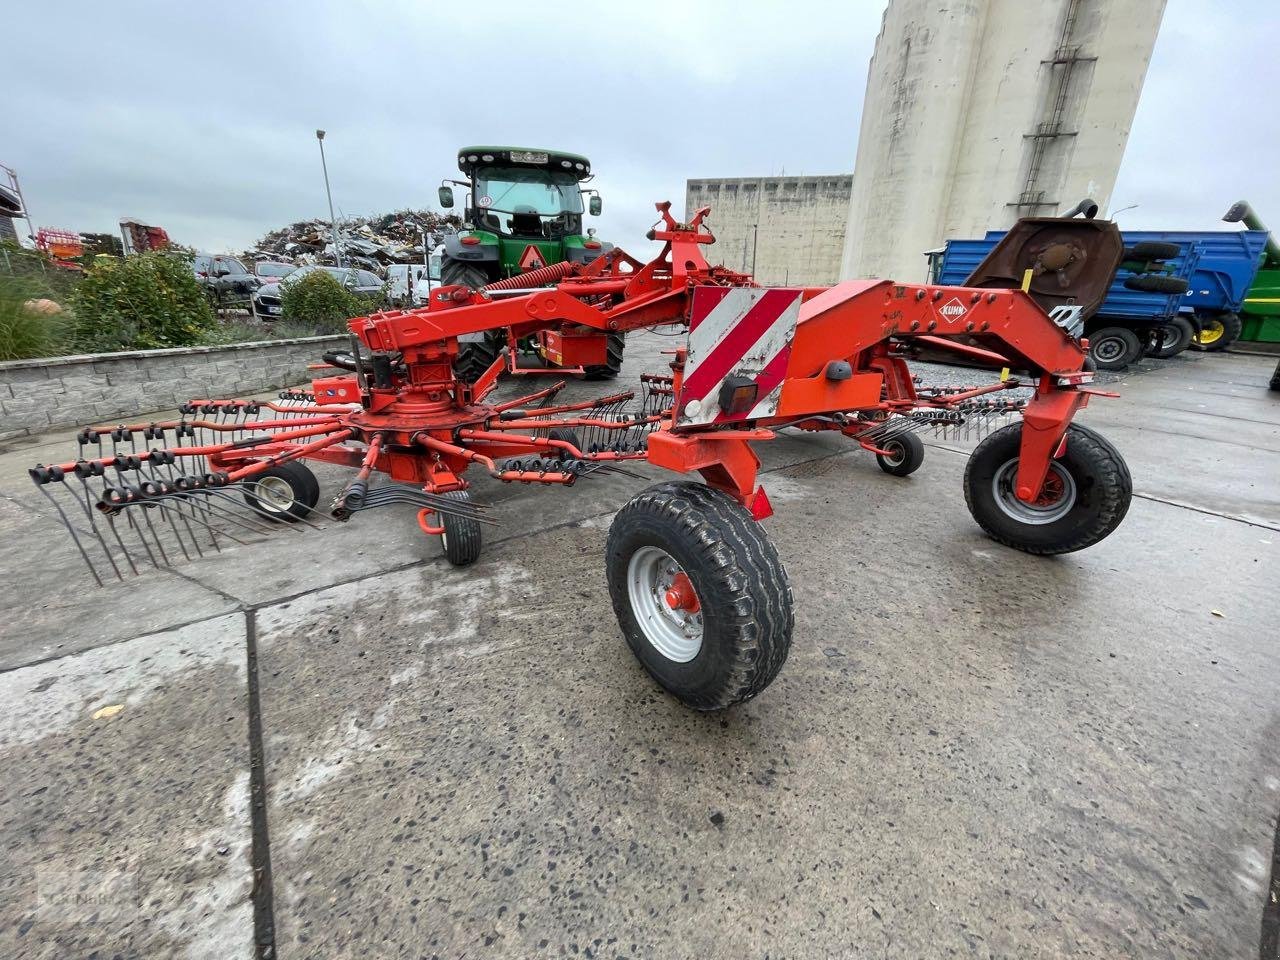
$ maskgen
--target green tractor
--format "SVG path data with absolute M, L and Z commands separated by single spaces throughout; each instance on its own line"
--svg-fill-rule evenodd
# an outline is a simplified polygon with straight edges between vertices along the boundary
M 455 207 L 453 184 L 467 188 L 462 231 L 445 238 L 439 278 L 444 285 L 463 285 L 474 289 L 564 261 L 589 263 L 614 246 L 595 239 L 594 230 L 583 231 L 584 196 L 589 196 L 588 212 L 593 216 L 601 215 L 602 201 L 596 190 L 579 186 L 592 178 L 590 163 L 586 157 L 559 151 L 500 146 L 473 146 L 458 151 L 458 165 L 466 180 L 446 180 L 439 189 L 439 203 L 446 209 Z M 506 344 L 502 335 L 491 333 L 462 337 L 455 369 L 463 380 L 473 380 L 487 369 Z M 623 334 L 610 334 L 604 363 L 583 366 L 587 379 L 614 378 L 620 370 L 624 345 Z

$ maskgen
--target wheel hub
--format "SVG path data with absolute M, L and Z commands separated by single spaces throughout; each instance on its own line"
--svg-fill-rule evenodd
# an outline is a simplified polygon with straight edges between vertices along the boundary
M 1108 338 L 1100 341 L 1094 347 L 1095 353 L 1099 360 L 1108 362 L 1118 360 L 1125 352 L 1125 344 L 1121 340 L 1114 338 Z
M 267 476 L 257 480 L 254 486 L 254 492 L 260 503 L 264 508 L 274 512 L 285 512 L 296 502 L 292 486 L 281 477 Z
M 1076 504 L 1077 490 L 1074 478 L 1058 461 L 1052 461 L 1039 495 L 1031 502 L 1020 500 L 1015 493 L 1015 484 L 1018 462 L 1016 458 L 1005 463 L 994 475 L 992 485 L 996 504 L 1007 516 L 1021 523 L 1040 525 L 1052 523 L 1065 517 Z
M 702 648 L 703 618 L 700 602 L 691 580 L 672 556 L 657 546 L 644 546 L 635 552 L 628 563 L 627 576 L 628 597 L 636 622 L 648 642 L 664 657 L 678 663 L 687 663 L 696 658 Z

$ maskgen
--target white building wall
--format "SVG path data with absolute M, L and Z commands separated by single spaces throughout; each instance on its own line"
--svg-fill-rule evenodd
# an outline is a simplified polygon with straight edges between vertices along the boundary
M 841 271 L 843 277 L 877 276 L 919 281 L 925 274 L 924 252 L 953 236 L 979 236 L 988 229 L 1006 228 L 1020 215 L 1052 215 L 1088 196 L 1107 208 L 1166 0 L 977 0 L 890 0 L 870 65 Z M 1049 132 L 1039 156 L 1035 158 L 1036 134 Z M 1069 63 L 1053 63 L 1065 49 Z
M 830 285 L 839 277 L 852 176 L 846 174 L 819 176 L 706 179 L 687 180 L 685 220 L 703 205 L 713 208 L 706 222 L 718 241 L 704 249 L 708 262 L 752 274 L 764 285 Z

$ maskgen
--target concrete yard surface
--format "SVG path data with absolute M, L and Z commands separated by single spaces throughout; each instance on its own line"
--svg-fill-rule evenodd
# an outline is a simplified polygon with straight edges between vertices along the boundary
M 4 784 L 0 789 L 0 955 L 230 958 L 741 957 L 1235 958 L 1274 955 L 1278 918 L 1267 916 L 1280 796 L 1280 396 L 1265 389 L 1274 361 L 1245 355 L 1185 354 L 1114 379 L 1120 400 L 1095 399 L 1079 419 L 1116 443 L 1132 470 L 1136 498 L 1122 526 L 1097 547 L 1057 558 L 1029 557 L 988 540 L 965 509 L 961 480 L 971 440 L 930 439 L 924 468 L 905 480 L 884 475 L 871 456 L 836 439 L 789 432 L 759 447 L 775 516 L 766 521 L 796 595 L 793 646 L 779 678 L 758 699 L 716 715 L 690 712 L 657 688 L 626 649 L 610 605 L 601 562 L 612 515 L 630 495 L 667 475 L 649 468 L 549 491 L 477 480 L 473 493 L 499 519 L 476 566 L 455 570 L 416 528 L 411 507 L 388 508 L 95 589 L 24 469 L 69 454 L 67 435 L 30 438 L 0 454 L 0 560 L 11 611 L 0 633 Z M 664 337 L 632 336 L 623 380 L 660 367 Z M 319 467 L 325 506 L 346 474 Z M 977 374 L 922 365 L 928 378 Z M 600 385 L 574 382 L 565 393 L 585 398 Z

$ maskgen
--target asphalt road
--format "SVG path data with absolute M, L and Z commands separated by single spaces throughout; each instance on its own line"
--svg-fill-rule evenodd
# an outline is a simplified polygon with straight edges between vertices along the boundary
M 906 480 L 884 476 L 871 457 L 832 439 L 787 433 L 762 447 L 765 486 L 778 512 L 767 524 L 795 590 L 795 644 L 780 677 L 758 700 L 718 715 L 691 714 L 658 690 L 626 651 L 609 606 L 600 560 L 612 512 L 647 482 L 623 475 L 585 481 L 570 491 L 476 483 L 500 522 L 475 568 L 454 570 L 415 528 L 410 507 L 390 508 L 95 589 L 24 470 L 69 453 L 69 434 L 38 438 L 0 453 L 0 570 L 9 600 L 0 636 L 0 837 L 0 957 L 254 957 L 256 934 L 282 957 L 1099 957 L 1250 958 L 1275 931 L 1264 922 L 1280 797 L 1280 589 L 1280 397 L 1265 390 L 1272 359 L 1193 353 L 1115 378 L 1121 400 L 1095 400 L 1081 418 L 1119 446 L 1133 471 L 1136 497 L 1121 529 L 1097 547 L 1053 560 L 1025 556 L 987 540 L 965 510 L 960 481 L 971 439 L 931 440 L 924 468 Z M 658 367 L 662 339 L 647 334 L 631 341 L 624 380 Z M 342 471 L 321 469 L 325 498 L 337 491 Z M 975 373 L 923 367 L 928 379 Z

